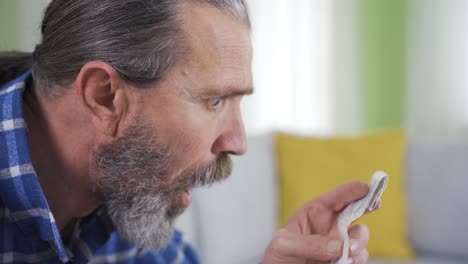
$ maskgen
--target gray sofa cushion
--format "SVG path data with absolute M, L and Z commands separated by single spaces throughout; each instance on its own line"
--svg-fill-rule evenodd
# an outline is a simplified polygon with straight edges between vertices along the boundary
M 455 260 L 436 258 L 423 258 L 416 260 L 412 261 L 386 260 L 371 260 L 367 263 L 369 264 L 465 264 L 468 262 L 465 260 Z
M 446 146 L 422 144 L 412 142 L 409 147 L 407 161 L 407 184 L 409 199 L 409 215 L 410 239 L 418 254 L 424 256 L 442 256 L 462 258 L 468 264 L 468 145 Z

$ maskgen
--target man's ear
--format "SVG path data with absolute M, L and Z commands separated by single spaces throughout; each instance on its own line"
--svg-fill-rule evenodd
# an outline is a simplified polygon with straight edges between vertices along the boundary
M 93 61 L 85 64 L 78 75 L 75 84 L 75 88 L 84 107 L 90 115 L 92 123 L 98 131 L 107 136 L 114 137 L 117 133 L 119 125 L 129 105 L 128 94 L 125 88 L 124 82 L 116 70 L 106 63 L 99 61 Z

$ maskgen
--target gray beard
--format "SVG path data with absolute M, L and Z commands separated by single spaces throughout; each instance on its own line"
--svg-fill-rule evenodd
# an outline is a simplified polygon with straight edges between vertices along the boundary
M 168 215 L 169 207 L 168 202 L 164 200 L 158 195 L 141 195 L 134 198 L 132 202 L 120 202 L 119 199 L 110 199 L 106 202 L 106 206 L 109 217 L 123 239 L 143 249 L 163 249 L 169 242 L 173 235 L 173 223 L 178 214 Z
M 176 218 L 185 210 L 180 204 L 180 197 L 185 190 L 201 186 L 209 185 L 224 180 L 230 175 L 232 167 L 230 159 L 227 154 L 220 155 L 216 161 L 206 166 L 197 168 L 178 176 L 173 181 L 169 181 L 168 170 L 171 164 L 172 157 L 168 149 L 158 142 L 156 138 L 150 136 L 150 130 L 144 126 L 133 126 L 128 129 L 124 135 L 116 139 L 115 142 L 97 147 L 94 152 L 95 165 L 101 176 L 97 182 L 95 191 L 105 206 L 111 220 L 123 239 L 143 249 L 163 249 L 171 239 L 174 231 L 173 224 Z

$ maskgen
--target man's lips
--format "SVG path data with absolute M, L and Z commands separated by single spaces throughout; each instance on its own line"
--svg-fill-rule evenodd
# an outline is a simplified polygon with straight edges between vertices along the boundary
M 191 193 L 190 189 L 187 189 L 183 192 L 182 193 L 180 199 L 181 206 L 185 208 L 188 208 L 190 206 L 191 200 Z

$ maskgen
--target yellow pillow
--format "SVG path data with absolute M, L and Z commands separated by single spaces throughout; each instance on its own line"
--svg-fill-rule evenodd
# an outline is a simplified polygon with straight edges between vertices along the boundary
M 353 138 L 332 138 L 326 139 L 312 138 L 280 134 L 276 135 L 276 147 L 280 178 L 280 223 L 283 227 L 295 211 L 308 201 L 343 184 L 353 180 L 360 180 L 368 184 L 372 175 L 376 170 L 385 170 L 389 175 L 389 183 L 383 196 L 381 209 L 365 216 L 357 222 L 366 224 L 370 230 L 371 236 L 368 246 L 369 253 L 372 258 L 391 258 L 406 259 L 413 258 L 414 254 L 407 239 L 407 223 L 406 202 L 404 182 L 404 170 L 406 146 L 406 137 L 403 131 L 389 131 Z

